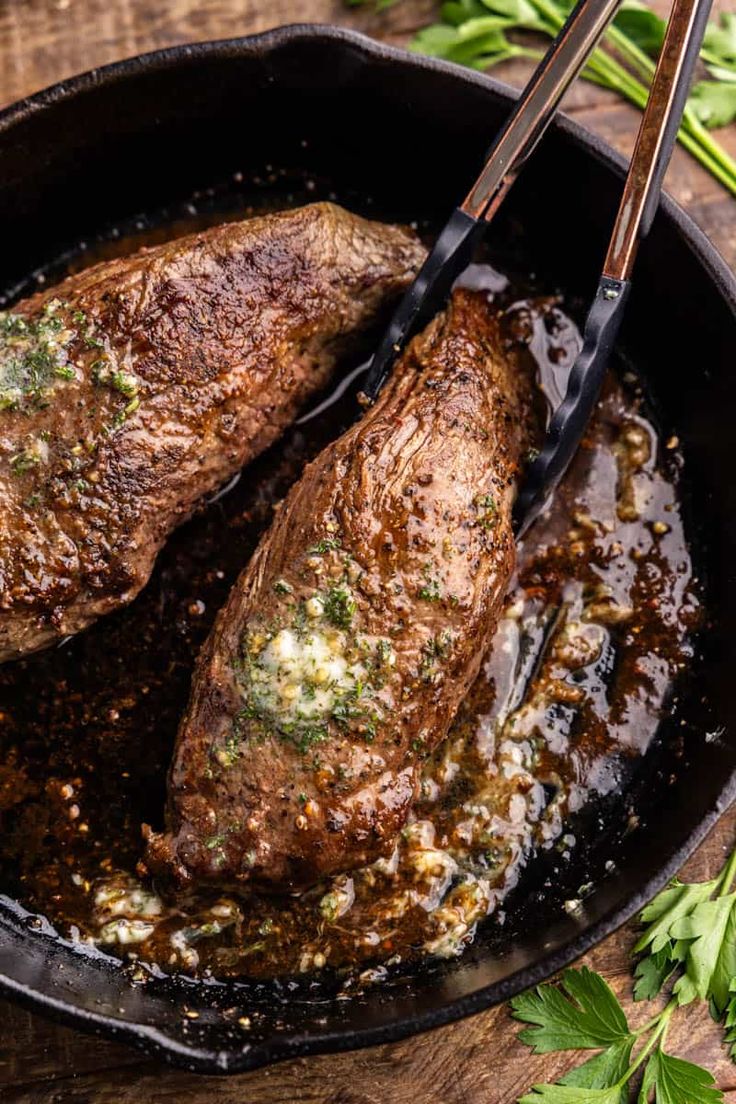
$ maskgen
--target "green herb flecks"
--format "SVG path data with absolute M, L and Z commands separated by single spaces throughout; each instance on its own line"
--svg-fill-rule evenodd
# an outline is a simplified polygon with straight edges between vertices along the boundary
M 419 598 L 431 602 L 438 602 L 442 598 L 437 580 L 432 580 L 432 581 L 420 587 L 417 593 Z
M 21 475 L 37 467 L 42 461 L 40 454 L 32 449 L 27 448 L 20 451 L 10 458 L 9 462 L 12 472 L 16 475 Z
M 97 384 L 109 387 L 113 390 L 118 392 L 127 398 L 132 398 L 137 395 L 139 384 L 135 376 L 117 367 L 109 356 L 105 356 L 94 361 L 91 366 L 92 379 Z
M 243 636 L 240 655 L 234 665 L 241 688 L 244 705 L 234 730 L 238 740 L 274 737 L 292 743 L 304 753 L 332 736 L 347 734 L 369 745 L 375 739 L 380 719 L 380 704 L 375 693 L 383 687 L 388 669 L 396 662 L 391 643 L 363 638 L 356 629 L 358 606 L 346 567 L 344 580 L 292 599 L 293 587 L 280 578 L 270 585 L 276 593 L 288 596 L 271 622 L 251 624 Z M 339 541 L 331 536 L 309 550 L 315 554 L 338 550 Z
M 325 920 L 329 923 L 333 923 L 340 917 L 341 903 L 338 894 L 333 892 L 329 892 L 321 898 L 319 905 L 319 910 Z
M 123 407 L 115 412 L 107 432 L 113 433 L 122 427 L 130 416 L 140 407 L 139 382 L 136 377 L 129 372 L 118 367 L 111 354 L 107 352 L 93 362 L 90 370 L 93 381 L 98 385 L 106 387 L 128 400 Z
M 382 689 L 396 663 L 396 654 L 389 640 L 381 639 L 376 643 L 374 656 L 368 659 L 371 675 L 371 684 L 376 689 Z
M 55 298 L 48 302 L 38 316 L 28 318 L 12 312 L 0 312 L 0 410 L 19 410 L 28 405 L 42 405 L 46 402 L 56 381 L 67 381 L 75 378 L 76 372 L 69 360 L 70 348 L 78 335 L 67 310 L 66 304 Z
M 334 586 L 329 589 L 324 598 L 323 604 L 325 617 L 333 626 L 344 629 L 350 628 L 356 609 L 355 599 L 351 592 L 344 586 Z
M 324 554 L 330 551 L 341 549 L 341 540 L 337 537 L 330 537 L 322 539 L 308 549 L 308 554 Z
M 478 525 L 485 530 L 490 530 L 496 523 L 498 512 L 495 497 L 491 494 L 482 494 L 477 496 L 474 501 Z
M 419 669 L 419 677 L 425 682 L 431 682 L 435 680 L 441 666 L 450 653 L 453 637 L 451 630 L 443 630 L 425 643 L 422 648 L 422 659 Z
M 225 769 L 229 769 L 235 764 L 242 754 L 241 738 L 243 719 L 239 713 L 236 717 L 232 730 L 227 736 L 223 745 L 214 751 L 214 757 L 219 765 Z
M 272 625 L 252 625 L 243 637 L 241 657 L 236 666 L 244 704 L 236 719 L 234 730 L 237 740 L 275 737 L 294 743 L 303 753 L 327 739 L 332 728 L 351 733 L 368 743 L 374 740 L 378 718 L 375 709 L 371 649 L 350 631 L 356 608 L 355 597 L 346 586 L 333 586 L 328 590 L 286 605 L 286 618 L 282 614 Z
M 417 593 L 418 598 L 433 603 L 441 601 L 442 595 L 440 588 L 440 583 L 434 572 L 431 564 L 426 564 L 423 569 L 422 573 L 425 580 L 424 584 L 418 588 Z
M 209 850 L 213 850 L 221 848 L 227 838 L 228 832 L 222 832 L 209 837 L 204 841 L 205 847 Z
M 229 836 L 239 831 L 239 824 L 231 824 L 220 831 L 208 837 L 203 840 L 204 846 L 210 851 L 214 853 L 213 858 L 214 865 L 218 867 L 222 865 L 226 859 L 225 845 Z
M 339 727 L 346 728 L 355 723 L 364 735 L 375 736 L 376 718 L 367 708 L 363 698 L 365 687 L 359 681 L 354 687 L 337 696 L 336 700 L 331 710 L 330 717 Z
M 111 425 L 111 432 L 113 432 L 126 423 L 128 417 L 138 409 L 140 405 L 140 399 L 137 395 L 127 403 L 121 410 L 117 411 L 113 417 Z

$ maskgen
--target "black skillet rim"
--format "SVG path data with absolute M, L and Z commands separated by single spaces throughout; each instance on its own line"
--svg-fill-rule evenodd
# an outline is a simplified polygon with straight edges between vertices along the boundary
M 0 992 L 66 1025 L 128 1043 L 182 1068 L 209 1074 L 245 1072 L 292 1057 L 349 1050 L 398 1040 L 460 1019 L 498 1003 L 558 972 L 625 923 L 672 878 L 736 798 L 736 771 L 726 780 L 711 809 L 664 866 L 624 903 L 552 954 L 542 956 L 534 967 L 524 969 L 440 1008 L 411 1016 L 383 1026 L 314 1037 L 292 1034 L 258 1044 L 239 1054 L 186 1046 L 151 1026 L 90 1012 L 0 975 Z M 350 47 L 369 59 L 392 62 L 419 70 L 440 71 L 493 92 L 498 97 L 511 102 L 517 93 L 505 83 L 446 62 L 417 55 L 380 43 L 352 30 L 330 25 L 296 23 L 248 36 L 176 46 L 142 54 L 73 76 L 0 110 L 0 132 L 62 100 L 156 69 L 167 69 L 191 58 L 249 53 L 264 55 L 295 41 L 325 41 Z M 681 207 L 665 194 L 662 198 L 662 208 L 736 317 L 736 277 L 711 242 Z M 625 174 L 626 162 L 602 140 L 563 114 L 553 124 L 621 178 Z

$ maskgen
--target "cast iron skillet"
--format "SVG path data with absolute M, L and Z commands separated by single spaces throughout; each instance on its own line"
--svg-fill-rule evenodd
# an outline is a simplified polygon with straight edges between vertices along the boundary
M 731 453 L 736 417 L 736 281 L 698 229 L 671 201 L 665 200 L 639 261 L 622 343 L 650 384 L 665 433 L 677 432 L 685 447 L 688 501 L 712 618 L 703 638 L 702 654 L 662 724 L 656 747 L 642 760 L 624 795 L 613 797 L 576 830 L 582 842 L 567 867 L 554 855 L 535 863 L 501 927 L 488 923 L 462 958 L 413 968 L 342 1002 L 328 982 L 285 986 L 203 983 L 161 977 L 137 987 L 120 967 L 99 953 L 81 953 L 7 898 L 0 897 L 0 983 L 7 994 L 76 1026 L 126 1040 L 190 1069 L 211 1073 L 250 1069 L 292 1055 L 347 1049 L 393 1039 L 462 1017 L 511 996 L 566 964 L 629 918 L 678 868 L 736 794 L 733 671 L 736 667 L 736 490 Z M 462 194 L 513 99 L 511 90 L 489 79 L 398 51 L 335 28 L 296 26 L 249 38 L 157 52 L 80 76 L 8 108 L 0 118 L 0 287 L 11 287 L 60 252 L 136 215 L 174 202 L 235 173 L 269 175 L 269 166 L 304 168 L 316 182 L 314 195 L 333 189 L 345 201 L 388 217 L 443 219 Z M 623 176 L 621 160 L 574 124 L 563 118 L 545 140 L 493 228 L 492 251 L 576 294 L 590 294 L 603 256 Z M 573 917 L 561 905 L 591 880 L 597 888 Z M 222 1012 L 237 1006 L 253 1025 L 246 1033 Z M 200 1016 L 183 1017 L 183 1004 Z

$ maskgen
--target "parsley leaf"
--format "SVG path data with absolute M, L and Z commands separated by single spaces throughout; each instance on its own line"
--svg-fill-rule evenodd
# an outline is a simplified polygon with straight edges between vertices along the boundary
M 324 616 L 331 624 L 339 628 L 349 629 L 357 607 L 355 599 L 350 591 L 342 586 L 332 586 L 328 591 L 323 600 Z
M 484 16 L 488 14 L 488 10 L 481 0 L 448 0 L 442 6 L 441 11 L 443 22 L 453 26 L 457 26 L 470 19 Z
M 558 1081 L 561 1085 L 595 1089 L 606 1089 L 615 1087 L 624 1079 L 630 1066 L 633 1047 L 636 1040 L 634 1035 L 627 1035 L 618 1042 L 567 1073 Z M 619 1091 L 620 1101 L 624 1104 L 628 1097 L 626 1086 L 620 1086 Z
M 509 41 L 504 32 L 509 21 L 489 15 L 469 20 L 458 26 L 436 24 L 419 31 L 412 44 L 412 49 L 425 55 L 439 57 L 475 68 L 483 69 L 518 54 L 521 49 Z
M 673 990 L 680 1004 L 687 1004 L 697 998 L 713 1001 L 720 1016 L 729 1000 L 729 985 L 736 972 L 736 894 L 725 894 L 710 900 L 720 882 L 716 881 L 691 885 L 676 883 L 661 893 L 642 912 L 641 919 L 648 926 L 634 948 L 635 953 L 649 952 L 636 966 L 635 999 L 650 999 L 658 993 L 665 982 L 679 965 L 684 965 L 685 971 L 678 979 Z
M 544 31 L 544 21 L 534 4 L 531 0 L 482 0 L 483 7 L 497 16 L 501 16 L 516 28 L 520 28 Z M 444 18 L 445 12 L 444 6 L 442 10 Z
M 621 1098 L 621 1090 L 616 1086 L 606 1089 L 594 1089 L 560 1085 L 540 1084 L 533 1087 L 532 1093 L 520 1098 L 518 1104 L 620 1104 Z
M 736 992 L 736 978 L 731 981 L 730 990 L 731 996 L 725 1012 L 724 1023 L 725 1032 L 724 1039 L 729 1048 L 729 1053 L 733 1061 L 736 1061 L 736 995 L 732 995 Z
M 666 26 L 666 22 L 655 13 L 642 5 L 637 3 L 625 3 L 615 18 L 614 23 L 634 44 L 647 54 L 654 57 L 658 55 L 663 43 Z
M 700 903 L 708 899 L 716 888 L 716 880 L 707 883 L 685 884 L 676 881 L 668 888 L 658 894 L 654 899 L 642 912 L 640 918 L 643 924 L 649 925 L 634 947 L 634 953 L 640 953 L 650 947 L 650 953 L 656 953 L 672 941 L 671 929 L 678 920 L 688 915 Z
M 704 80 L 697 83 L 693 88 L 690 95 L 689 103 L 699 120 L 709 128 L 716 128 L 728 125 L 736 118 L 736 83 L 725 83 L 721 81 Z
M 721 1104 L 724 1098 L 722 1093 L 715 1085 L 714 1079 L 708 1071 L 699 1066 L 667 1054 L 658 1048 L 648 1061 L 638 1099 L 638 1104 L 649 1104 L 652 1100 L 659 1104 Z
M 704 36 L 704 49 L 716 56 L 723 62 L 736 62 L 736 13 L 729 13 L 723 12 L 718 21 L 709 23 Z
M 628 1022 L 620 1004 L 608 985 L 601 976 L 586 967 L 564 971 L 559 988 L 544 984 L 511 1000 L 512 1015 L 522 1022 L 535 1025 L 520 1032 L 520 1039 L 532 1047 L 535 1054 L 568 1049 L 593 1049 L 610 1045 L 630 1037 Z
M 636 980 L 634 988 L 634 999 L 637 1001 L 654 999 L 677 967 L 678 963 L 675 953 L 675 945 L 669 940 L 660 950 L 643 958 L 637 963 L 634 974 Z
M 710 996 L 711 982 L 716 970 L 726 931 L 736 898 L 736 893 L 699 903 L 689 915 L 678 918 L 670 929 L 675 939 L 690 940 L 686 961 L 686 972 L 677 982 L 673 990 L 682 1005 L 688 1003 L 697 997 L 704 1000 Z

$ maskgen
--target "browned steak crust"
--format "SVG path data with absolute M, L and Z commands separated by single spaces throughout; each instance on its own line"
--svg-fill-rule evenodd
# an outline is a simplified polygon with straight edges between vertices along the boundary
M 422 759 L 442 740 L 489 643 L 514 562 L 510 512 L 531 406 L 529 379 L 499 338 L 500 317 L 477 292 L 457 291 L 448 309 L 407 350 L 375 407 L 306 469 L 231 595 L 198 661 L 189 707 L 180 730 L 169 780 L 168 833 L 149 839 L 147 866 L 182 883 L 238 884 L 250 880 L 275 889 L 298 889 L 330 874 L 364 865 L 384 854 L 409 813 Z
M 201 497 L 213 491 L 274 440 L 310 396 L 326 384 L 346 337 L 370 324 L 411 279 L 423 257 L 422 245 L 404 229 L 369 222 L 328 203 L 225 225 L 91 268 L 0 316 L 0 660 L 20 656 L 84 628 L 96 618 L 130 601 L 148 580 L 157 552 L 172 529 L 188 517 Z

